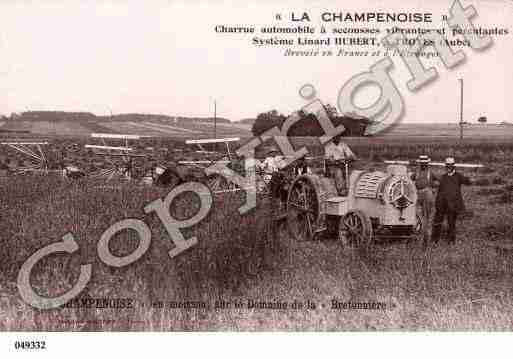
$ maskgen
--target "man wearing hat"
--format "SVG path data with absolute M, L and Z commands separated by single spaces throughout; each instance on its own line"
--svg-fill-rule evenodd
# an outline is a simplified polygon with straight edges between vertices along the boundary
M 277 172 L 282 166 L 282 162 L 283 158 L 278 154 L 280 153 L 276 147 L 272 146 L 268 148 L 266 157 L 262 163 L 261 162 L 261 167 L 264 172 L 264 176 L 268 181 L 272 177 L 273 173 Z
M 433 188 L 438 179 L 431 171 L 429 165 L 431 161 L 427 155 L 420 155 L 417 161 L 418 165 L 417 169 L 411 176 L 411 177 L 415 184 L 418 196 L 418 205 L 421 209 L 422 217 L 424 221 L 424 237 L 427 242 L 427 225 L 430 221 L 434 204 L 434 197 Z
M 281 208 L 286 200 L 287 191 L 285 189 L 285 176 L 280 170 L 285 167 L 284 159 L 276 147 L 271 146 L 267 149 L 267 153 L 266 157 L 259 167 L 264 173 L 263 177 L 265 182 L 269 185 L 273 200 L 274 205 Z
M 470 179 L 456 171 L 454 158 L 448 157 L 445 161 L 446 173 L 440 177 L 438 191 L 435 203 L 435 213 L 432 232 L 432 242 L 439 242 L 443 221 L 447 216 L 448 230 L 447 235 L 449 243 L 454 243 L 456 238 L 456 221 L 458 214 L 465 210 L 464 204 L 461 192 L 461 185 L 471 185 Z
M 339 135 L 333 138 L 332 142 L 328 143 L 325 148 L 325 158 L 328 171 L 334 179 L 336 188 L 340 196 L 344 196 L 347 195 L 346 176 L 344 169 L 342 167 L 347 164 L 347 161 L 356 160 L 357 158 L 355 154 L 351 150 L 348 145 L 340 141 L 341 136 Z

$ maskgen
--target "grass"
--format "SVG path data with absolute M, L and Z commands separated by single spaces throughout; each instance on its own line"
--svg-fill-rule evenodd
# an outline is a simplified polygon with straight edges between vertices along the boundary
M 248 278 L 255 276 L 280 253 L 269 233 L 268 219 L 257 216 L 256 212 L 244 217 L 236 214 L 237 208 L 225 204 L 240 202 L 240 198 L 221 198 L 215 204 L 215 209 L 202 223 L 192 230 L 184 232 L 200 238 L 199 245 L 172 260 L 166 253 L 173 247 L 163 227 L 155 216 L 143 214 L 142 205 L 167 194 L 163 190 L 125 186 L 115 190 L 107 190 L 85 184 L 74 184 L 44 177 L 41 182 L 39 178 L 25 179 L 23 186 L 38 200 L 25 204 L 26 197 L 13 193 L 4 209 L 2 247 L 10 250 L 2 252 L 1 259 L 2 267 L 0 283 L 7 283 L 0 293 L 8 292 L 7 298 L 15 299 L 23 309 L 24 319 L 20 321 L 10 315 L 11 306 L 4 307 L 0 316 L 0 325 L 3 330 L 26 329 L 58 329 L 61 317 L 80 318 L 80 313 L 73 309 L 40 313 L 19 302 L 15 290 L 14 281 L 21 264 L 36 250 L 59 239 L 66 231 L 71 231 L 80 245 L 80 253 L 69 257 L 57 255 L 50 257 L 34 269 L 33 286 L 41 290 L 41 294 L 55 296 L 77 280 L 79 263 L 93 263 L 94 269 L 93 277 L 87 289 L 88 295 L 103 297 L 136 297 L 138 310 L 141 303 L 151 306 L 152 301 L 181 299 L 207 301 L 238 290 Z M 133 217 L 144 219 L 152 229 L 152 244 L 148 252 L 141 260 L 126 268 L 114 269 L 103 264 L 96 255 L 96 244 L 103 231 L 118 220 Z M 137 246 L 138 239 L 130 232 L 121 232 L 111 242 L 111 251 L 119 256 L 131 253 Z M 197 207 L 194 197 L 184 195 L 173 203 L 171 211 L 176 218 L 187 218 L 194 214 Z M 105 313 L 87 313 L 88 320 L 101 318 Z M 114 328 L 121 330 L 131 327 L 124 325 L 118 320 Z M 137 313 L 127 313 L 126 321 L 138 318 Z M 77 328 L 70 329 L 93 329 L 89 327 Z M 188 325 L 184 319 L 184 330 Z M 147 323 L 152 329 L 155 324 Z M 179 315 L 189 315 L 185 312 Z
M 485 170 L 467 172 L 474 180 L 481 179 L 483 185 L 463 188 L 467 209 L 474 214 L 458 221 L 458 243 L 452 247 L 444 243 L 425 249 L 421 243 L 401 241 L 377 243 L 365 257 L 333 240 L 297 243 L 290 239 L 284 227 L 273 227 L 268 203 L 263 201 L 248 215 L 240 216 L 236 209 L 243 202 L 239 194 L 215 197 L 214 209 L 202 223 L 183 232 L 187 238 L 195 234 L 200 240 L 198 245 L 172 259 L 167 254 L 172 245 L 163 227 L 154 214 L 145 215 L 142 206 L 167 194 L 163 189 L 126 185 L 111 189 L 88 183 L 71 183 L 52 177 L 15 177 L 0 179 L 0 330 L 131 330 L 450 330 L 511 330 L 513 321 L 513 290 L 510 281 L 513 271 L 511 254 L 494 248 L 493 243 L 510 241 L 513 231 L 511 216 L 511 185 L 507 182 L 513 146 L 469 143 L 451 147 L 455 151 L 462 151 L 460 157 L 490 164 Z M 57 241 L 67 231 L 72 231 L 81 249 L 72 256 L 55 255 L 41 262 L 33 271 L 32 282 L 36 290 L 43 295 L 55 296 L 69 288 L 76 280 L 80 263 L 93 263 L 93 276 L 80 298 L 134 298 L 135 304 L 133 309 L 92 309 L 62 308 L 46 311 L 36 310 L 22 302 L 16 288 L 16 275 L 23 262 L 39 248 Z M 103 231 L 117 221 L 126 218 L 142 218 L 152 230 L 151 247 L 140 260 L 123 268 L 112 268 L 101 262 L 96 252 L 96 245 Z M 377 158 L 414 158 L 426 148 L 432 158 L 442 157 L 443 149 L 429 143 L 397 145 L 387 144 L 362 144 L 353 145 L 364 166 L 380 168 Z M 259 301 L 315 303 L 316 309 L 247 309 L 248 299 Z M 120 232 L 111 242 L 111 251 L 119 256 L 129 254 L 137 247 L 138 242 L 132 232 Z M 389 304 L 387 310 L 333 310 L 331 300 L 359 302 L 375 301 Z M 194 197 L 184 195 L 173 203 L 171 211 L 178 219 L 193 215 L 198 204 Z M 206 303 L 203 309 L 174 309 L 164 304 L 188 301 Z M 232 309 L 215 309 L 215 301 L 231 302 Z M 503 159 L 488 163 L 487 158 L 499 158 L 505 154 Z M 240 301 L 242 308 L 232 308 Z M 155 307 L 161 302 L 165 308 Z

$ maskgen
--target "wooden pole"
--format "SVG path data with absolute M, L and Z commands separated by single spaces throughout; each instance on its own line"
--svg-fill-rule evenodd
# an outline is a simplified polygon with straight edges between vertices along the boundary
M 218 138 L 216 136 L 216 127 L 217 123 L 216 116 L 216 99 L 214 102 L 214 139 Z
M 459 79 L 460 83 L 460 125 L 460 140 L 463 140 L 463 124 L 464 126 L 463 119 L 463 93 L 464 95 L 463 88 L 463 79 Z

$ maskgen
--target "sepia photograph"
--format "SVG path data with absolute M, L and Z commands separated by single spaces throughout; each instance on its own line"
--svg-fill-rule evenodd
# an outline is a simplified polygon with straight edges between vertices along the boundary
M 8 344 L 12 352 L 44 351 L 48 344 L 36 334 L 56 332 L 260 332 L 373 333 L 508 332 L 513 329 L 513 75 L 513 3 L 509 0 L 436 0 L 428 2 L 395 0 L 331 1 L 113 1 L 12 1 L 1 2 L 0 7 L 0 333 L 17 333 Z

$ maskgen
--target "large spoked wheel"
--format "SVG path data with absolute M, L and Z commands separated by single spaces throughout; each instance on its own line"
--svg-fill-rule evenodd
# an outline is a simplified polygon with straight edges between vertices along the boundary
M 293 238 L 299 241 L 312 240 L 319 231 L 319 223 L 320 209 L 318 195 L 314 184 L 306 177 L 301 176 L 293 182 L 288 192 L 287 205 L 287 225 L 290 233 Z
M 372 224 L 369 217 L 361 211 L 355 210 L 347 213 L 342 219 L 346 232 L 347 239 L 348 243 L 360 249 L 368 249 L 371 245 L 373 241 L 373 231 Z

